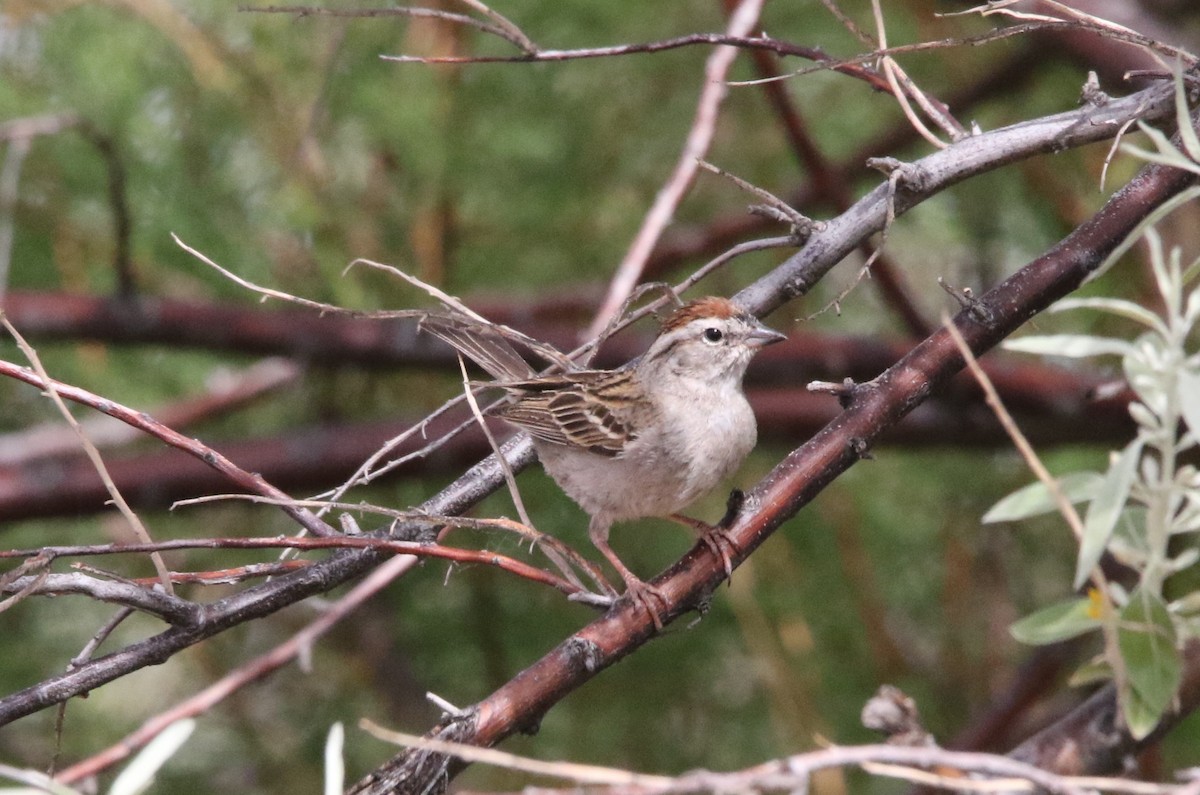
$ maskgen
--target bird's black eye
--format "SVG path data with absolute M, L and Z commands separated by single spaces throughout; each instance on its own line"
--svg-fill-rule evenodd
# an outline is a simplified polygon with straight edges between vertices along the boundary
M 705 340 L 710 343 L 717 343 L 721 341 L 723 337 L 723 333 L 719 328 L 713 327 L 709 327 L 704 329 L 703 335 Z

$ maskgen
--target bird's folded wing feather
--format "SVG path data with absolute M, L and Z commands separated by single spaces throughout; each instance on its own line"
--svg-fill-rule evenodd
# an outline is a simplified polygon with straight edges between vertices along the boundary
M 541 441 L 584 448 L 599 455 L 616 457 L 622 454 L 626 444 L 636 438 L 639 414 L 645 409 L 627 397 L 625 382 L 633 377 L 632 371 L 594 371 L 575 372 L 566 376 L 550 376 L 505 384 L 516 396 L 515 402 L 500 409 L 499 415 L 522 428 Z

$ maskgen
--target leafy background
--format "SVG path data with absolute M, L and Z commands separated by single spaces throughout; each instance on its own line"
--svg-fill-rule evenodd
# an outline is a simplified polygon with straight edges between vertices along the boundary
M 385 62 L 380 54 L 508 51 L 505 45 L 437 22 L 247 14 L 226 3 L 132 0 L 96 3 L 8 0 L 0 10 L 0 120 L 70 112 L 115 142 L 126 175 L 137 291 L 253 308 L 256 299 L 175 247 L 170 232 L 246 278 L 304 296 L 361 309 L 427 306 L 424 296 L 376 274 L 342 270 L 355 256 L 387 261 L 467 298 L 520 301 L 536 297 L 595 301 L 674 161 L 691 119 L 707 48 L 556 64 L 437 67 Z M 698 624 L 677 627 L 548 713 L 537 736 L 506 743 L 513 752 L 667 773 L 695 768 L 730 769 L 830 742 L 868 741 L 858 710 L 879 684 L 893 682 L 917 699 L 929 729 L 948 742 L 1014 681 L 1030 652 L 1007 635 L 1012 620 L 1069 593 L 1076 549 L 1057 520 L 983 528 L 982 512 L 1031 477 L 1008 448 L 966 449 L 951 437 L 906 448 L 887 447 L 837 481 L 737 572 Z M 362 609 L 314 649 L 309 667 L 293 666 L 223 701 L 159 778 L 161 792 L 311 792 L 329 724 L 364 717 L 419 733 L 438 716 L 423 693 L 472 704 L 587 619 L 587 609 L 497 571 L 429 562 Z M 1055 242 L 1101 204 L 1110 189 L 1097 190 L 1105 145 L 1034 160 L 970 181 L 919 207 L 893 228 L 886 245 L 931 320 L 949 304 L 934 279 L 978 287 L 992 284 Z M 71 131 L 36 139 L 21 171 L 8 289 L 107 294 L 114 291 L 112 213 L 103 161 L 85 137 Z M 117 740 L 146 718 L 291 634 L 315 615 L 307 604 L 233 631 L 70 704 L 62 740 L 62 759 L 75 760 Z M 454 374 L 346 366 L 313 368 L 289 391 L 186 431 L 214 444 L 330 422 L 415 414 L 456 392 Z M 953 48 L 904 61 L 917 81 L 945 97 L 1023 57 L 1026 73 L 961 111 L 985 129 L 1073 107 L 1087 66 L 1079 56 L 1018 38 L 980 48 Z M 154 407 L 196 392 L 217 372 L 255 361 L 239 351 L 34 339 L 50 373 L 131 406 Z M 511 1 L 498 8 L 545 46 L 559 48 L 649 40 L 724 27 L 720 4 L 696 1 L 639 4 Z M 9 693 L 65 666 L 110 611 L 81 599 L 32 600 L 0 616 L 0 686 Z M 843 76 L 819 72 L 787 83 L 825 157 L 838 161 L 903 123 L 892 99 Z M 710 160 L 783 196 L 807 179 L 757 88 L 731 88 Z M 904 339 L 904 332 L 868 282 L 833 312 L 807 317 L 843 290 L 856 268 L 847 262 L 812 296 L 769 319 L 779 329 Z M 223 505 L 141 512 L 155 537 L 274 535 L 292 528 L 271 509 Z M 848 56 L 862 49 L 818 3 L 769 3 L 762 26 L 774 36 Z M 121 538 L 122 522 L 111 512 L 0 524 L 6 547 Z M 636 572 L 655 572 L 687 548 L 686 532 L 649 520 L 615 530 L 615 546 Z M 538 471 L 521 476 L 522 493 L 537 524 L 589 553 L 582 514 Z M 986 30 L 976 18 L 936 19 L 927 2 L 887 3 L 890 40 L 907 42 Z M 0 730 L 0 761 L 44 768 L 55 751 L 54 716 L 49 710 Z M 677 214 L 676 234 L 743 211 L 747 199 L 730 184 L 706 174 Z M 50 405 L 27 386 L 2 382 L 0 432 L 54 419 Z M 363 488 L 357 498 L 402 508 L 437 490 L 450 475 L 433 473 Z M 1150 294 L 1143 263 L 1135 256 L 1091 290 L 1141 300 Z M 781 258 L 765 254 L 742 258 L 707 282 L 704 291 L 729 294 Z M 1199 726 L 1194 718 L 1171 736 L 1150 769 L 1195 765 Z M 997 741 L 1012 744 L 1080 695 L 1061 686 Z M 1104 467 L 1106 448 L 1076 446 L 1045 451 L 1052 472 Z M 763 432 L 759 449 L 737 478 L 749 485 L 796 443 Z M 346 753 L 352 777 L 391 753 L 382 744 L 351 728 Z M 171 558 L 178 569 L 235 565 L 252 556 L 191 552 Z M 514 776 L 476 766 L 459 780 L 462 787 L 516 787 Z M 157 630 L 150 620 L 133 620 L 118 630 L 111 647 Z M 1107 321 L 1073 315 L 1036 321 L 1040 331 Z M 879 183 L 880 175 L 860 165 L 848 174 L 856 194 Z M 1195 42 L 1196 14 L 1183 3 L 1174 32 Z M 514 515 L 509 499 L 497 495 L 479 507 L 479 516 Z M 1119 187 L 1138 164 L 1118 156 L 1106 184 Z M 692 508 L 693 516 L 717 517 L 724 502 L 720 493 Z M 876 154 L 910 159 L 929 147 L 913 143 Z M 822 792 L 864 784 L 829 775 Z M 846 2 L 845 9 L 866 25 L 868 4 Z M 141 560 L 103 563 L 145 576 Z M 515 541 L 487 539 L 504 553 L 520 555 Z M 834 212 L 824 203 L 799 208 L 817 218 Z M 689 273 L 699 259 L 676 263 L 672 275 Z M 755 76 L 743 58 L 733 77 Z M 4 339 L 3 358 L 20 357 Z

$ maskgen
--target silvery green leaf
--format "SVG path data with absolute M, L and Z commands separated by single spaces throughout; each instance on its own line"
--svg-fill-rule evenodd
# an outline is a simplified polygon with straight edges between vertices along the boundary
M 1150 456 L 1146 456 L 1141 459 L 1140 464 L 1141 476 L 1143 483 L 1151 483 L 1156 482 L 1159 478 L 1159 461 L 1155 458 Z
M 1151 162 L 1161 163 L 1200 174 L 1200 165 L 1190 159 L 1181 151 L 1172 144 L 1167 136 L 1160 131 L 1139 121 L 1139 128 L 1154 144 L 1157 151 L 1144 150 L 1132 144 L 1126 144 L 1121 147 L 1127 153 Z
M 183 719 L 171 724 L 142 749 L 115 779 L 108 791 L 108 795 L 137 795 L 147 789 L 153 781 L 154 776 L 164 763 L 170 759 L 186 741 L 195 728 L 195 721 L 191 719 Z
M 1170 152 L 1157 152 L 1144 149 L 1135 145 L 1122 145 L 1121 150 L 1130 155 L 1150 163 L 1160 164 L 1200 174 L 1200 166 L 1182 155 L 1177 149 Z M 1151 128 L 1143 128 L 1143 131 L 1150 135 Z M 1161 135 L 1155 129 L 1154 133 Z
M 1190 567 L 1200 559 L 1200 550 L 1191 547 L 1169 561 L 1169 567 L 1174 574 Z
M 1036 481 L 1007 495 L 992 506 L 980 520 L 984 523 L 992 523 L 1008 521 L 1015 521 L 1052 512 L 1057 510 L 1057 504 L 1045 484 L 1040 481 Z M 1065 475 L 1057 479 L 1058 487 L 1072 504 L 1092 500 L 1096 495 L 1104 477 L 1098 472 L 1078 472 Z
M 1162 340 L 1154 335 L 1147 334 L 1137 340 L 1131 352 L 1122 359 L 1122 366 L 1127 381 L 1142 403 L 1152 412 L 1160 417 L 1167 411 L 1168 403 L 1167 396 L 1164 391 L 1163 378 L 1156 366 L 1163 358 L 1163 353 L 1161 348 Z
M 1085 280 L 1091 282 L 1104 274 L 1130 250 L 1141 238 L 1143 231 L 1170 215 L 1178 208 L 1190 203 L 1200 196 L 1200 187 L 1191 187 L 1167 200 L 1148 213 L 1123 240 Z M 1123 146 L 1123 150 L 1129 152 L 1137 149 Z
M 1107 660 L 1101 655 L 1086 662 L 1073 672 L 1067 682 L 1068 686 L 1074 688 L 1105 682 L 1111 680 L 1113 675 L 1111 667 Z
M 1175 515 L 1171 522 L 1170 532 L 1173 534 L 1183 534 L 1200 530 L 1200 509 L 1197 508 L 1195 499 L 1189 497 L 1189 504 Z
M 1200 591 L 1194 591 L 1174 601 L 1171 605 L 1171 609 L 1176 615 L 1187 616 L 1200 614 Z
M 1118 583 L 1111 581 L 1108 584 L 1108 596 L 1114 606 L 1121 607 L 1129 603 L 1129 593 Z
M 1200 436 L 1200 374 L 1192 370 L 1183 369 L 1176 374 L 1178 389 L 1177 395 L 1183 418 L 1193 435 Z
M 345 769 L 343 754 L 344 736 L 343 723 L 337 722 L 330 727 L 324 751 L 324 795 L 341 795 L 344 791 Z
M 1175 697 L 1182 675 L 1182 661 L 1177 647 L 1175 627 L 1166 606 L 1158 595 L 1139 587 L 1121 614 L 1117 626 L 1117 645 L 1128 681 L 1129 690 L 1123 693 L 1122 706 L 1127 725 L 1134 738 L 1142 739 L 1151 732 Z
M 0 789 L 0 793 L 4 795 L 68 795 L 79 795 L 79 791 L 55 781 L 43 772 L 37 770 L 18 768 L 0 763 L 0 778 L 9 780 L 28 785 L 28 787 L 17 787 Z
M 1174 69 L 1175 102 L 1177 121 L 1177 128 L 1183 147 L 1183 151 L 1194 161 L 1200 161 L 1200 142 L 1194 129 L 1185 89 L 1181 65 L 1177 62 Z
M 1189 295 L 1187 306 L 1187 311 L 1185 317 L 1189 326 L 1200 316 L 1200 291 L 1192 291 Z M 1200 257 L 1198 257 L 1185 269 L 1182 280 L 1185 285 L 1189 283 L 1200 274 Z
M 1143 403 L 1139 401 L 1132 401 L 1128 407 L 1128 411 L 1132 419 L 1140 426 L 1152 431 L 1159 431 L 1162 426 L 1159 417 Z
M 1161 237 L 1154 228 L 1148 228 L 1143 235 L 1150 250 L 1150 261 L 1159 294 L 1163 299 L 1168 315 L 1174 317 L 1177 312 L 1181 286 L 1177 282 L 1179 275 L 1178 261 L 1179 257 L 1178 249 L 1173 249 L 1170 255 L 1165 255 Z
M 1141 439 L 1135 439 L 1120 454 L 1104 476 L 1104 480 L 1096 497 L 1091 503 L 1086 515 L 1074 583 L 1076 589 L 1082 587 L 1101 558 L 1122 511 L 1130 491 L 1143 445 Z
M 1061 334 L 1057 335 L 1032 335 L 1005 341 L 1002 346 L 1008 350 L 1027 353 L 1078 358 L 1102 355 L 1115 355 L 1128 356 L 1134 352 L 1133 346 L 1125 340 L 1088 335 Z
M 1144 506 L 1133 503 L 1127 503 L 1109 540 L 1107 550 L 1118 562 L 1137 570 L 1149 559 L 1149 552 L 1144 530 L 1147 511 Z M 1112 589 L 1110 583 L 1110 597 Z
M 1045 645 L 1074 637 L 1099 628 L 1101 623 L 1094 610 L 1091 600 L 1084 598 L 1078 598 L 1048 606 L 1014 623 L 1010 628 L 1010 633 L 1020 642 L 1032 645 Z
M 1133 302 L 1121 299 L 1097 297 L 1089 298 L 1070 298 L 1061 300 L 1052 305 L 1048 311 L 1054 312 L 1065 311 L 1080 308 L 1090 308 L 1105 311 L 1137 322 L 1165 336 L 1169 333 L 1167 327 L 1156 314 Z

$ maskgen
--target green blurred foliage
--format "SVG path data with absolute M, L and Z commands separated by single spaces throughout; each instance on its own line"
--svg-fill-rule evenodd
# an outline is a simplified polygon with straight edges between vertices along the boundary
M 676 158 L 693 113 L 707 47 L 580 62 L 435 67 L 382 61 L 380 55 L 455 51 L 508 54 L 507 44 L 424 20 L 307 18 L 240 12 L 221 2 L 8 2 L 0 10 L 0 122 L 43 114 L 74 114 L 115 143 L 126 176 L 138 288 L 149 294 L 252 304 L 255 299 L 175 246 L 171 233 L 253 282 L 360 309 L 426 306 L 427 299 L 393 280 L 343 267 L 357 256 L 388 262 L 460 293 L 529 296 L 564 287 L 592 291 L 610 275 Z M 952 450 L 914 452 L 884 449 L 842 478 L 778 533 L 715 597 L 703 621 L 683 622 L 549 712 L 536 735 L 506 744 L 514 752 L 665 773 L 697 768 L 731 769 L 814 747 L 819 739 L 854 743 L 873 739 L 857 724 L 861 704 L 885 681 L 914 695 L 932 732 L 947 740 L 1008 683 L 1025 651 L 1007 636 L 1009 621 L 1067 593 L 1075 550 L 1060 523 L 981 529 L 978 516 L 1030 477 L 1013 453 Z M 317 645 L 307 668 L 294 665 L 236 694 L 201 718 L 197 733 L 159 777 L 158 792 L 315 792 L 328 725 L 346 723 L 348 769 L 356 777 L 392 752 L 354 728 L 360 716 L 420 733 L 438 716 L 422 697 L 427 690 L 464 706 L 484 696 L 588 619 L 589 609 L 495 571 L 428 561 Z M 1077 222 L 1052 197 L 1061 190 L 1088 212 L 1105 199 L 1095 188 L 1105 153 L 1101 146 L 985 175 L 924 204 L 891 230 L 888 246 L 932 319 L 948 305 L 934 278 L 977 287 L 993 284 L 1056 241 Z M 114 290 L 112 216 L 103 160 L 84 136 L 70 131 L 36 139 L 22 171 L 9 288 L 108 293 Z M 232 632 L 69 704 L 62 743 L 64 761 L 92 754 L 249 657 L 287 638 L 316 614 L 307 604 Z M 291 393 L 193 431 L 208 440 L 277 432 L 325 417 L 366 418 L 427 409 L 455 391 L 455 378 L 341 371 L 315 372 Z M 51 373 L 127 404 L 148 407 L 193 393 L 217 367 L 246 362 L 233 353 L 49 343 L 38 347 Z M 498 7 L 545 47 L 564 48 L 656 39 L 723 27 L 718 2 L 635 3 L 511 1 Z M 28 601 L 0 616 L 0 685 L 6 694 L 63 668 L 111 612 L 79 597 Z M 732 87 L 709 160 L 781 195 L 806 179 L 759 90 Z M 787 84 L 826 156 L 837 161 L 902 121 L 893 100 L 845 77 L 817 73 Z M 1073 106 L 1082 69 L 1051 61 L 1019 95 L 1003 91 L 968 111 L 985 129 Z M 278 534 L 292 529 L 275 510 L 228 504 L 145 515 L 155 537 Z M 763 24 L 771 35 L 847 56 L 862 49 L 817 3 L 772 3 Z M 962 88 L 1022 44 L 948 50 L 906 61 L 915 79 L 936 95 Z M 685 530 L 651 521 L 616 528 L 613 543 L 636 572 L 656 572 L 691 543 Z M 519 481 L 534 521 L 590 554 L 583 516 L 539 471 Z M 112 515 L 3 527 L 6 548 L 121 537 L 120 521 Z M 899 328 L 868 285 L 806 328 L 896 337 Z M 44 768 L 55 753 L 54 714 L 48 711 L 0 730 L 0 761 Z M 983 30 L 978 20 L 934 20 L 922 2 L 887 4 L 894 43 Z M 741 211 L 748 200 L 734 187 L 705 173 L 677 215 L 686 225 Z M 0 431 L 53 418 L 47 403 L 22 385 L 0 382 Z M 428 477 L 371 486 L 354 497 L 399 508 L 433 494 L 445 478 Z M 732 292 L 779 262 L 777 254 L 740 260 L 707 282 L 712 292 Z M 854 276 L 844 265 L 806 301 L 774 318 L 781 328 L 830 301 Z M 788 451 L 768 434 L 737 480 L 750 484 Z M 171 557 L 180 569 L 231 566 L 263 557 L 194 552 Z M 1172 736 L 1166 765 L 1194 764 L 1194 721 Z M 464 787 L 518 786 L 513 775 L 476 766 L 461 778 Z M 1052 453 L 1051 470 L 1101 465 L 1104 450 Z M 124 624 L 104 651 L 157 630 L 152 621 Z M 515 541 L 460 531 L 464 540 L 522 555 Z M 477 510 L 479 516 L 516 515 L 506 495 L 496 495 Z M 145 561 L 103 561 L 131 577 L 149 574 Z M 719 517 L 724 495 L 713 495 L 691 513 Z M 877 172 L 855 171 L 855 192 L 878 184 Z M 1108 182 L 1117 185 L 1136 166 L 1118 158 Z M 821 780 L 821 792 L 837 792 L 848 783 L 835 774 Z M 909 158 L 929 150 L 919 145 L 875 154 Z M 846 2 L 846 9 L 866 25 L 868 3 Z M 855 789 L 899 790 L 850 778 Z M 755 76 L 741 58 L 733 78 Z

